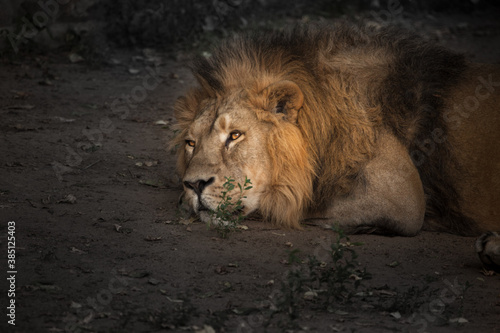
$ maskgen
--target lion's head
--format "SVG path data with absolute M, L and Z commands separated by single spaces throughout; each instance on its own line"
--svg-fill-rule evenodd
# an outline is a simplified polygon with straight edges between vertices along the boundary
M 339 46 L 332 33 L 345 34 L 342 30 L 325 34 L 314 32 L 316 37 L 311 37 L 312 32 L 307 29 L 285 35 L 238 38 L 228 41 L 217 49 L 211 58 L 199 57 L 191 67 L 199 85 L 178 100 L 175 109 L 179 132 L 174 142 L 179 146 L 177 168 L 185 189 L 181 201 L 202 217 L 207 216 L 207 211 L 216 209 L 227 177 L 233 177 L 236 183 L 242 184 L 246 177 L 251 180 L 253 188 L 245 193 L 243 214 L 258 211 L 263 217 L 279 226 L 296 228 L 306 213 L 320 210 L 330 204 L 333 196 L 348 194 L 360 173 L 363 164 L 369 159 L 375 137 L 373 124 L 379 121 L 377 109 L 370 100 L 361 98 L 357 86 L 362 78 L 373 81 L 372 77 L 359 75 L 354 72 L 340 75 L 336 64 L 322 61 Z M 348 66 L 350 71 L 364 70 L 358 66 Z M 345 84 L 349 79 L 356 83 Z
M 252 189 L 246 192 L 242 201 L 244 215 L 258 211 L 265 217 L 279 225 L 297 228 L 304 209 L 311 198 L 313 170 L 307 146 L 301 132 L 297 126 L 298 113 L 303 103 L 303 95 L 298 85 L 285 79 L 264 86 L 231 89 L 222 95 L 213 96 L 205 95 L 203 90 L 195 90 L 179 100 L 176 106 L 176 115 L 182 130 L 177 139 L 180 148 L 177 166 L 184 186 L 182 201 L 203 218 L 207 218 L 208 211 L 216 209 L 227 177 L 233 177 L 236 183 L 243 184 L 246 176 L 252 183 Z

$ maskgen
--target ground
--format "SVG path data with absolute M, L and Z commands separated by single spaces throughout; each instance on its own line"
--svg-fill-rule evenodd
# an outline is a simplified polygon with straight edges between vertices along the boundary
M 357 251 L 359 266 L 371 274 L 352 295 L 321 307 L 321 292 L 302 290 L 296 294 L 295 304 L 279 302 L 294 285 L 287 282 L 298 267 L 306 268 L 306 263 L 291 264 L 289 253 L 298 248 L 301 261 L 310 254 L 327 263 L 330 245 L 338 236 L 330 230 L 306 225 L 303 231 L 280 230 L 260 221 L 244 221 L 248 229 L 230 233 L 227 240 L 201 222 L 180 219 L 176 204 L 182 189 L 175 174 L 175 156 L 167 146 L 173 133 L 173 103 L 194 80 L 182 62 L 152 50 L 127 51 L 115 50 L 108 54 L 109 65 L 94 68 L 69 61 L 66 53 L 3 59 L 0 65 L 0 227 L 2 251 L 7 252 L 7 236 L 15 236 L 15 261 L 9 271 L 15 270 L 9 283 L 2 279 L 2 295 L 11 289 L 15 293 L 2 298 L 2 308 L 9 314 L 8 302 L 15 300 L 15 327 L 6 323 L 14 317 L 3 316 L 0 330 L 22 332 L 158 332 L 164 331 L 251 332 L 309 331 L 314 332 L 380 332 L 397 331 L 420 332 L 499 332 L 500 280 L 498 275 L 485 274 L 474 251 L 474 238 L 427 232 L 411 238 L 364 235 L 351 236 L 349 241 L 364 243 L 351 248 Z M 474 61 L 497 62 L 500 58 L 500 24 L 495 23 L 493 12 L 480 14 L 412 18 L 408 25 L 451 48 L 468 54 Z M 286 313 L 296 309 L 296 319 Z M 8 261 L 4 254 L 1 267 Z

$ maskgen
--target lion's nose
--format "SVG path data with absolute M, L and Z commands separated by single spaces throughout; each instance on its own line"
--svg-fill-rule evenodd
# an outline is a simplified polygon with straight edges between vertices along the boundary
M 203 190 L 208 186 L 214 182 L 215 179 L 216 178 L 212 177 L 207 180 L 200 179 L 193 182 L 188 181 L 184 181 L 184 185 L 188 188 L 194 190 L 197 195 L 200 196 Z

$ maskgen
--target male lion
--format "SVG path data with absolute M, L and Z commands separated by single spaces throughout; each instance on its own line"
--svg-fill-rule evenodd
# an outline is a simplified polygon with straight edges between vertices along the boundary
M 281 33 L 256 35 L 231 39 L 218 48 L 209 59 L 201 57 L 195 60 L 192 68 L 199 85 L 178 100 L 175 111 L 180 131 L 175 141 L 179 145 L 177 169 L 185 186 L 181 201 L 204 220 L 210 220 L 209 212 L 217 207 L 226 177 L 232 177 L 242 184 L 247 176 L 254 186 L 243 199 L 243 214 L 259 212 L 264 218 L 281 227 L 299 228 L 302 219 L 323 219 L 339 225 L 349 231 L 411 236 L 423 229 L 470 235 L 498 227 L 500 195 L 500 71 L 498 67 L 468 63 L 463 57 L 412 34 L 387 27 L 378 31 L 343 24 L 332 27 L 300 27 Z M 486 249 L 491 236 L 481 248 L 488 256 L 500 255 L 500 245 Z

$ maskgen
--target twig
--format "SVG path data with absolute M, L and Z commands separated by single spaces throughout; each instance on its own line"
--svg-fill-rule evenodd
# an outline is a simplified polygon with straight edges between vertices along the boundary
M 94 162 L 87 166 L 83 168 L 85 170 L 91 167 L 100 162 L 102 161 L 100 160 L 98 160 Z
M 27 202 L 34 208 L 38 208 L 30 199 L 26 199 Z

